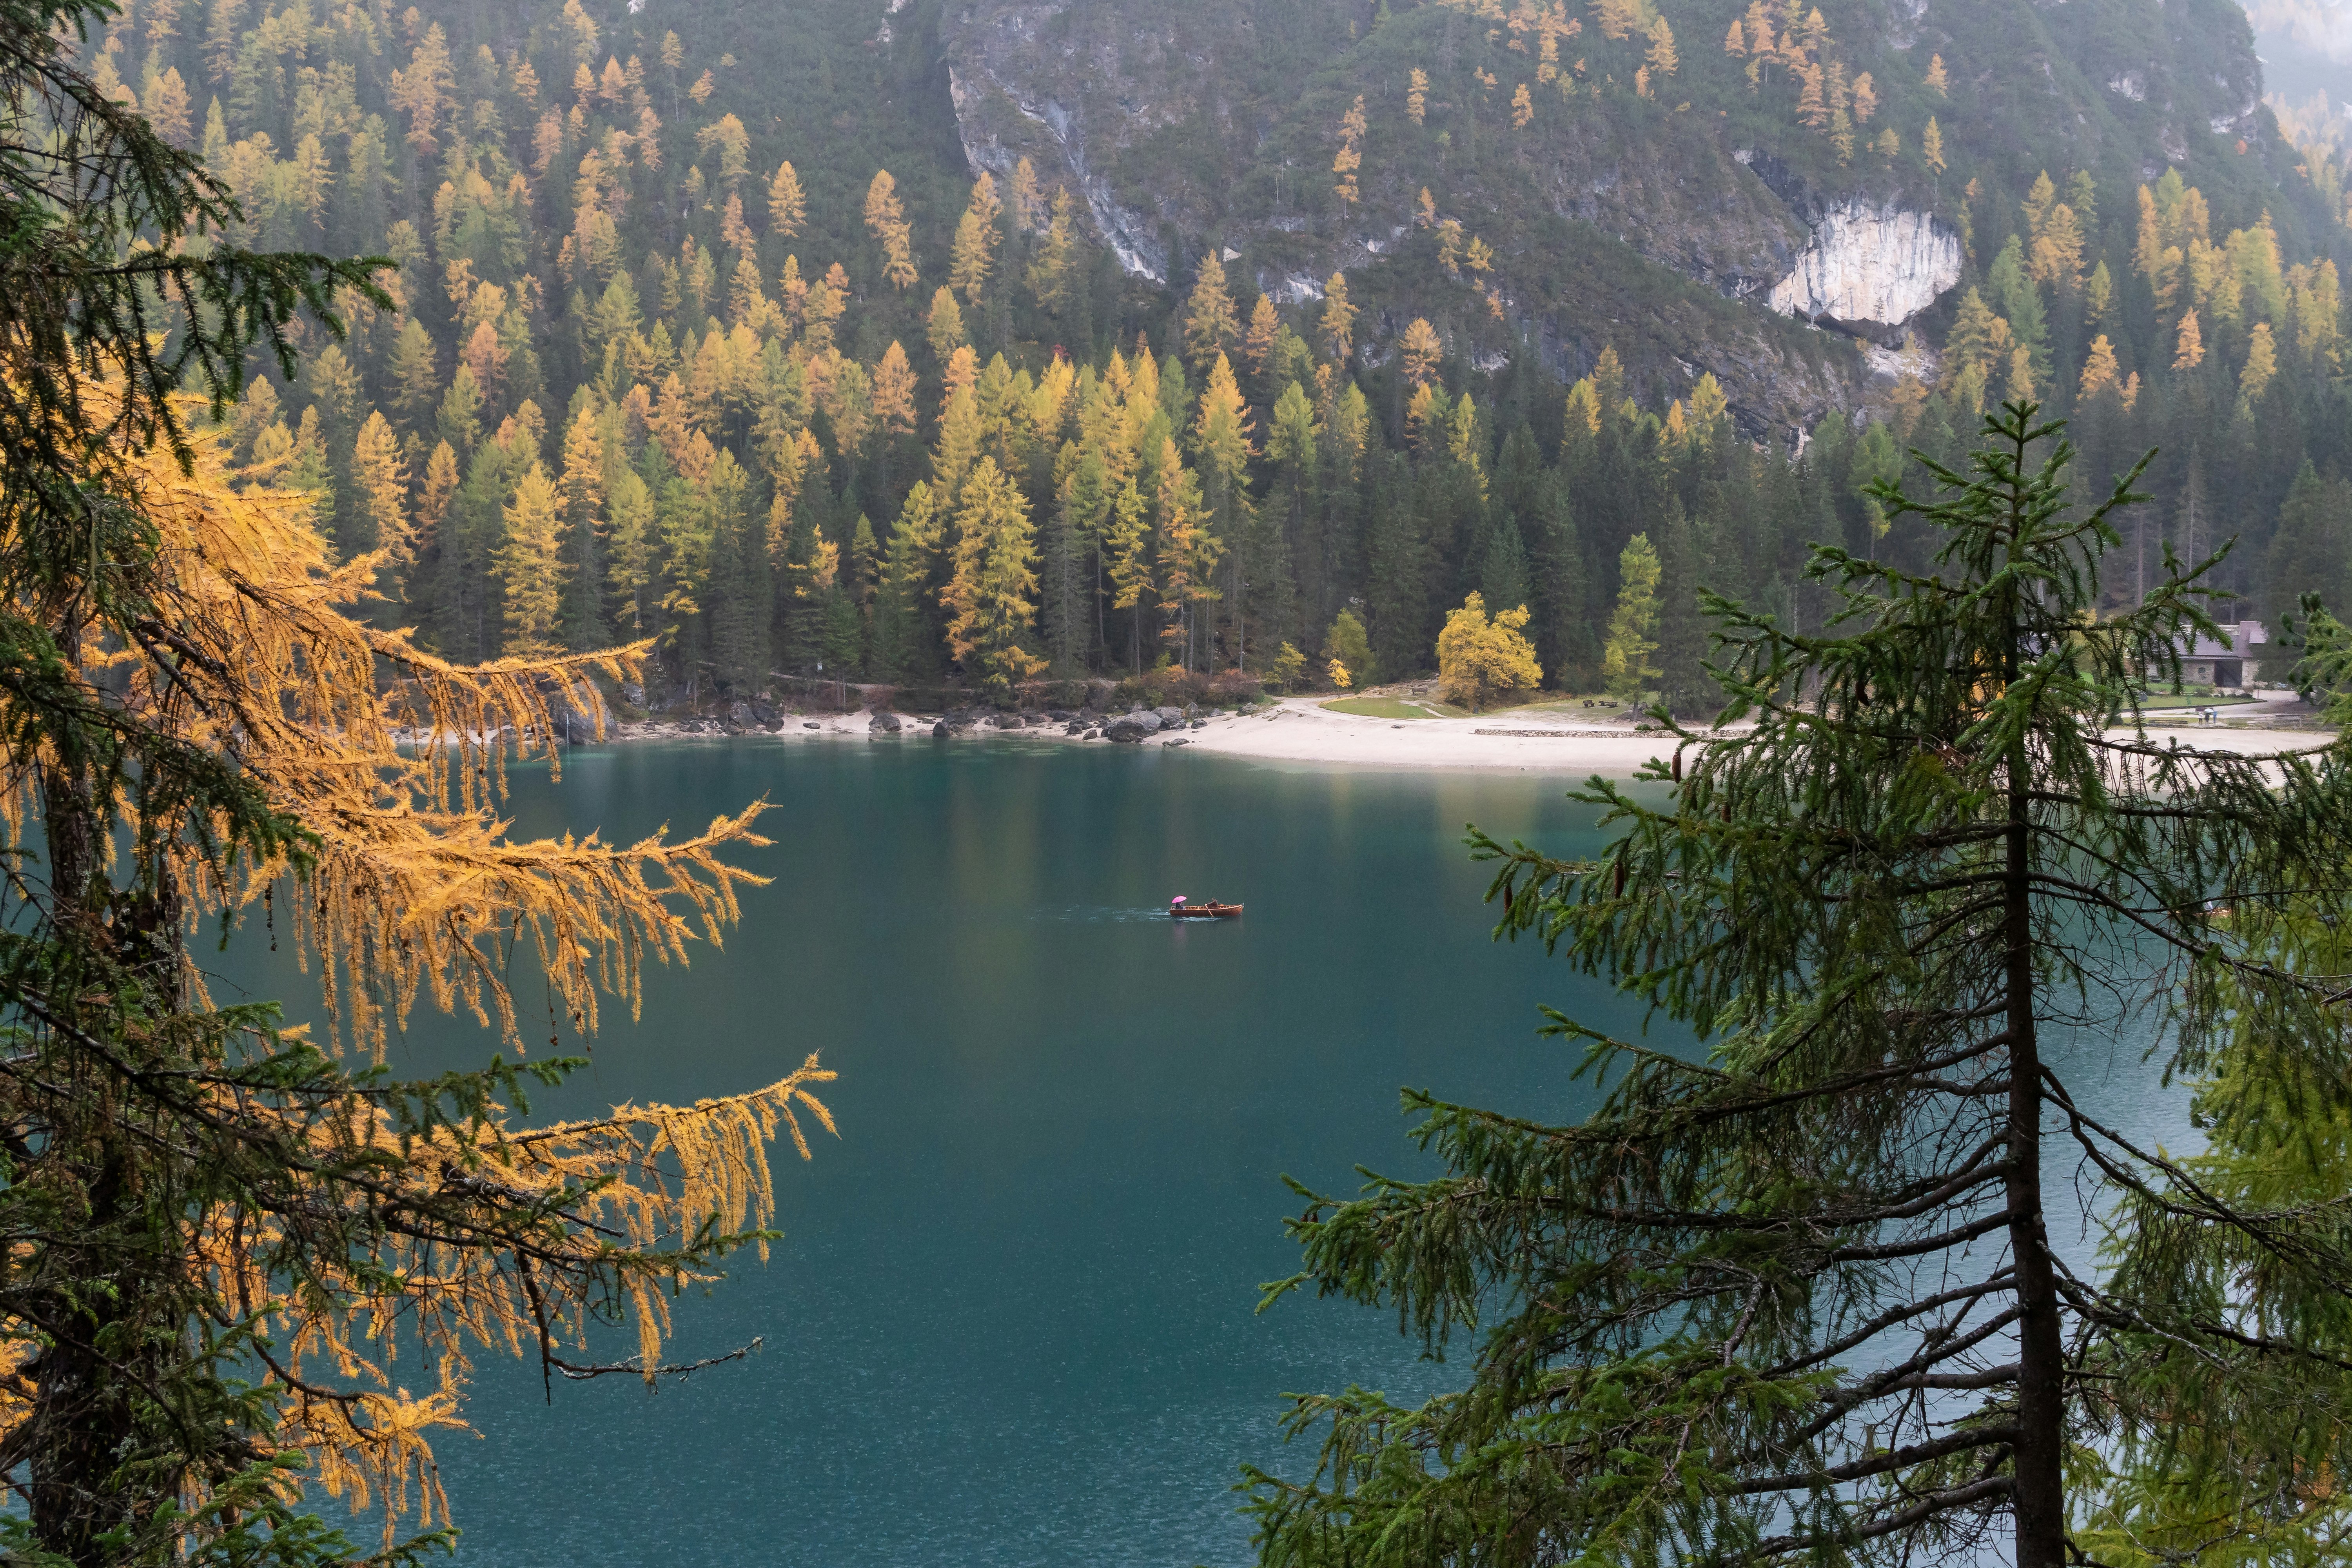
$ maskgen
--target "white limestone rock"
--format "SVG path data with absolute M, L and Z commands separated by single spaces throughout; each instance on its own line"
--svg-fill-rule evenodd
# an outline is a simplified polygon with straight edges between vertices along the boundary
M 1960 279 L 1963 258 L 1958 236 L 1925 213 L 1851 202 L 1831 208 L 1815 226 L 1792 270 L 1771 289 L 1768 302 L 1784 314 L 1896 326 L 1919 314 Z

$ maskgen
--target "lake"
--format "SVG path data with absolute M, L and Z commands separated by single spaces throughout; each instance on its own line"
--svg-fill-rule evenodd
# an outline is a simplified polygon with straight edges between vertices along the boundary
M 469 1413 L 486 1440 L 446 1438 L 440 1458 L 469 1563 L 499 1564 L 1152 1565 L 1246 1563 L 1249 1539 L 1231 1489 L 1243 1459 L 1304 1470 L 1312 1454 L 1281 1450 L 1281 1394 L 1362 1384 L 1413 1395 L 1459 1380 L 1460 1369 L 1422 1363 L 1388 1314 L 1297 1296 L 1258 1317 L 1256 1284 L 1297 1267 L 1280 1221 L 1299 1207 L 1280 1177 L 1352 1192 L 1355 1164 L 1421 1170 L 1396 1099 L 1401 1084 L 1547 1119 L 1574 1119 L 1591 1105 L 1568 1047 L 1536 1037 L 1544 1002 L 1618 1031 L 1640 1026 L 1636 1011 L 1529 944 L 1494 944 L 1464 823 L 1570 854 L 1598 844 L 1591 814 L 1564 801 L 1567 776 L 1285 771 L 1175 750 L 923 740 L 844 743 L 734 742 L 581 749 L 558 786 L 519 773 L 518 831 L 598 828 L 625 842 L 666 823 L 681 835 L 765 795 L 772 847 L 740 858 L 773 884 L 750 891 L 726 948 L 647 977 L 644 1024 L 609 1016 L 590 1068 L 533 1112 L 586 1115 L 624 1099 L 691 1100 L 765 1084 L 816 1048 L 843 1077 L 825 1092 L 843 1135 L 777 1162 L 783 1239 L 764 1268 L 747 1256 L 714 1296 L 682 1302 L 670 1355 L 689 1360 L 765 1336 L 762 1353 L 650 1394 L 626 1378 L 541 1394 L 536 1367 L 483 1360 Z M 485 1058 L 480 1034 L 422 1017 L 393 1053 L 395 1068 L 420 1072 Z M 1247 902 L 1240 921 L 1171 922 L 1163 907 L 1172 893 Z M 280 968 L 250 980 L 303 1012 L 304 982 Z M 232 968 L 261 961 L 240 941 Z

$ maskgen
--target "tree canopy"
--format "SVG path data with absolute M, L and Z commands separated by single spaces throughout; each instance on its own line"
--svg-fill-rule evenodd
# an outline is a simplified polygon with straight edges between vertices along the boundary
M 2345 1431 L 2340 1329 L 2313 1304 L 2352 1283 L 2334 1202 L 2295 1207 L 2262 1184 L 2171 1160 L 2095 1116 L 2076 1089 L 2153 996 L 2173 1070 L 2226 1073 L 2210 1107 L 2338 1075 L 2341 992 L 2324 932 L 2352 913 L 2344 758 L 2334 749 L 2260 757 L 2157 743 L 2133 729 L 2135 685 L 2177 672 L 2180 637 L 2216 629 L 2201 604 L 2211 560 L 2168 565 L 2143 600 L 2095 618 L 2115 511 L 2136 500 L 2129 475 L 2090 509 L 2069 505 L 2062 428 L 2021 402 L 1989 416 L 1969 471 L 1934 468 L 1939 500 L 1877 486 L 1877 504 L 1932 525 L 1943 542 L 1927 573 L 1818 546 L 1810 571 L 1836 605 L 1818 633 L 1713 598 L 1731 731 L 1668 731 L 1675 756 L 1646 775 L 1667 797 L 1596 779 L 1571 796 L 1605 813 L 1614 841 L 1599 859 L 1570 863 L 1474 833 L 1507 936 L 1525 934 L 1692 1031 L 1703 1051 L 1613 1037 L 1555 1014 L 1550 1033 L 1581 1042 L 1606 1100 L 1584 1123 L 1557 1127 L 1408 1093 L 1444 1173 L 1311 1201 L 1294 1226 L 1306 1265 L 1270 1294 L 1307 1287 L 1390 1307 L 1432 1348 L 1478 1332 L 1469 1385 L 1408 1407 L 1361 1389 L 1299 1399 L 1289 1429 L 1323 1436 L 1310 1479 L 1251 1473 L 1264 1563 L 1939 1561 L 1999 1548 L 2038 1568 L 2072 1561 L 2108 1505 L 2130 1526 L 2150 1514 L 2084 1477 L 2095 1458 L 2142 1460 L 2145 1498 L 2168 1500 L 2170 1537 L 2253 1528 L 2278 1500 L 2323 1492 Z M 2069 1263 L 2050 1231 L 2077 1168 L 2122 1207 L 2125 1266 L 2095 1271 Z M 2294 1386 L 2292 1411 L 2260 1412 L 2242 1391 Z

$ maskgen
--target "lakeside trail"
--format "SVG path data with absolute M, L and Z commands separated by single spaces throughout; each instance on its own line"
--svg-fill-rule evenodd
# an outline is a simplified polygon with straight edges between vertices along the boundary
M 1209 715 L 1203 727 L 1142 741 L 1142 747 L 1181 746 L 1276 766 L 1538 773 L 1569 776 L 1633 777 L 1650 758 L 1672 756 L 1667 736 L 1559 710 L 1504 709 L 1474 717 L 1391 719 L 1331 711 L 1320 695 L 1285 699 L 1248 713 Z M 2146 728 L 2150 742 L 2174 741 L 2189 749 L 2266 752 L 2318 747 L 2329 740 L 2327 731 L 2308 726 L 2308 709 L 2284 695 L 2222 711 L 2234 716 L 2210 727 L 2158 718 Z M 1058 725 L 1003 731 L 982 726 L 942 742 L 911 717 L 898 734 L 872 731 L 873 714 L 862 710 L 835 715 L 794 716 L 766 735 L 781 742 L 839 742 L 847 739 L 893 744 L 993 744 L 1008 741 L 1104 746 L 1111 743 L 1066 735 Z M 624 726 L 615 739 L 628 741 L 695 738 L 686 727 L 655 721 Z M 2131 731 L 2118 728 L 2110 736 L 2125 739 Z

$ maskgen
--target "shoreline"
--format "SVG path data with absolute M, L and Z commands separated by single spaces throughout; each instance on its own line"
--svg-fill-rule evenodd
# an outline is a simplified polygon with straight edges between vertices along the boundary
M 1205 714 L 1200 727 L 1147 738 L 1136 748 L 1186 749 L 1281 768 L 1466 773 L 1538 773 L 1631 779 L 1651 758 L 1671 759 L 1670 737 L 1522 709 L 1505 709 L 1475 717 L 1392 720 L 1332 712 L 1322 707 L 1328 695 L 1285 698 L 1251 712 Z M 654 720 L 616 725 L 603 743 L 737 738 L 832 743 L 848 740 L 906 743 L 933 742 L 929 726 L 899 714 L 905 727 L 896 732 L 872 730 L 873 713 L 788 716 L 777 729 L 730 730 L 698 721 Z M 2263 721 L 2295 718 L 2298 704 L 2258 703 L 2247 719 L 2213 725 L 2150 723 L 2141 732 L 2157 744 L 2175 739 L 2187 749 L 2264 753 L 2324 746 L 2333 738 L 2327 731 Z M 1058 723 L 1008 730 L 982 726 L 952 737 L 964 745 L 1005 739 L 1117 749 L 1118 743 L 1067 734 Z M 2134 732 L 2121 728 L 2108 731 L 2111 738 L 2125 739 Z

